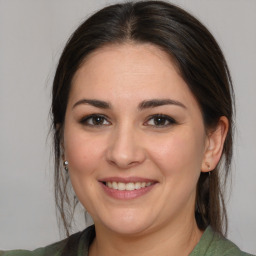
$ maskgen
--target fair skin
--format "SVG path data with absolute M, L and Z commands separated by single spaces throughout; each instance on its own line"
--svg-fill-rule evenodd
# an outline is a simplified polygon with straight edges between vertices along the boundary
M 90 248 L 89 256 L 122 255 L 128 256 L 161 255 L 189 255 L 200 239 L 202 232 L 198 229 L 194 216 L 196 185 L 201 172 L 214 169 L 219 160 L 228 127 L 228 123 L 225 117 L 221 118 L 216 129 L 210 132 L 206 131 L 199 105 L 168 55 L 152 44 L 128 44 L 106 46 L 94 52 L 87 58 L 74 77 L 69 97 L 64 126 L 64 157 L 69 163 L 69 172 L 71 181 L 77 196 L 94 220 L 97 235 Z

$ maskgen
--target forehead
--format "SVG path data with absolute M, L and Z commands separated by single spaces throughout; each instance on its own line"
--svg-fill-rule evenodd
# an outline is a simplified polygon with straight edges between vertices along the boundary
M 71 91 L 70 98 L 83 96 L 88 98 L 99 98 L 103 100 L 114 101 L 121 98 L 124 99 L 144 100 L 148 98 L 165 98 L 167 97 L 176 98 L 176 100 L 186 100 L 193 97 L 187 85 L 180 75 L 177 67 L 168 54 L 156 46 L 149 44 L 140 44 L 129 43 L 125 44 L 118 44 L 105 46 L 95 51 L 88 56 L 74 76 Z
M 126 42 L 127 43 L 122 43 L 108 44 L 90 53 L 85 59 L 83 63 L 84 64 L 88 63 L 89 65 L 97 61 L 97 59 L 102 59 L 106 58 L 111 57 L 111 61 L 114 63 L 118 63 L 121 59 L 123 64 L 131 64 L 128 68 L 136 68 L 136 64 L 141 64 L 141 63 L 145 64 L 145 62 L 151 63 L 152 59 L 165 65 L 169 64 L 169 67 L 175 68 L 177 72 L 179 71 L 174 64 L 174 60 L 172 59 L 171 55 L 166 52 L 159 47 L 150 43 L 146 43 Z

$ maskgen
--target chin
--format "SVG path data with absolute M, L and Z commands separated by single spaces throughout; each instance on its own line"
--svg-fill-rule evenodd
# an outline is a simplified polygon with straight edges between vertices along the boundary
M 144 233 L 148 230 L 149 230 L 151 225 L 153 222 L 153 220 L 151 220 L 145 216 L 140 216 L 139 218 L 138 214 L 127 214 L 127 211 L 124 215 L 124 213 L 120 214 L 115 214 L 116 217 L 113 216 L 106 219 L 101 219 L 101 221 L 95 221 L 95 225 L 99 224 L 99 226 L 103 225 L 105 229 L 111 230 L 113 232 L 122 235 L 128 235 L 126 236 L 133 235 L 138 235 Z
M 125 223 L 125 225 L 122 221 L 122 223 L 111 223 L 111 226 L 107 227 L 112 230 L 111 231 L 120 235 L 129 236 L 133 236 L 140 235 L 147 232 L 149 225 L 145 225 L 145 223 L 141 223 L 138 225 L 137 225 L 134 223 Z

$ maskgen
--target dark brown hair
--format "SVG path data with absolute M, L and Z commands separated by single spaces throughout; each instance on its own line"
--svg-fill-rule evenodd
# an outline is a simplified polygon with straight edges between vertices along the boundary
M 68 235 L 70 220 L 67 214 L 72 215 L 77 201 L 68 193 L 68 176 L 65 172 L 62 163 L 62 134 L 65 115 L 72 79 L 83 61 L 92 52 L 108 44 L 121 44 L 129 41 L 137 44 L 150 43 L 157 46 L 170 55 L 175 62 L 181 75 L 198 102 L 201 109 L 206 129 L 215 127 L 221 116 L 227 116 L 230 126 L 225 142 L 221 161 L 212 173 L 201 173 L 198 183 L 195 210 L 195 217 L 199 228 L 203 230 L 210 224 L 215 231 L 225 234 L 227 219 L 222 189 L 229 171 L 232 154 L 233 92 L 230 74 L 224 57 L 220 48 L 211 34 L 197 19 L 178 7 L 162 1 L 138 1 L 112 5 L 97 12 L 78 27 L 67 43 L 60 58 L 53 83 L 52 98 L 52 109 L 55 157 L 55 192 L 56 204 Z M 223 173 L 219 172 L 222 165 Z

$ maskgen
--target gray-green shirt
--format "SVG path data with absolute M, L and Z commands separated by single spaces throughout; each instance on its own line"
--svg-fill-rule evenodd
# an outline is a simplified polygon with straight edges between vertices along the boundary
M 82 232 L 77 233 L 64 240 L 46 247 L 37 249 L 33 251 L 20 250 L 6 251 L 0 251 L 0 256 L 88 256 L 89 247 L 91 243 L 95 236 L 95 231 L 94 226 L 90 226 Z M 189 256 L 226 256 L 253 256 L 241 251 L 237 246 L 230 241 L 218 234 L 213 231 L 211 227 L 208 227 L 203 234 L 199 242 Z

